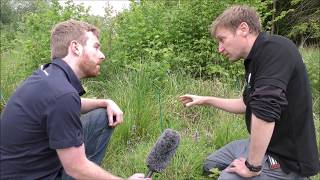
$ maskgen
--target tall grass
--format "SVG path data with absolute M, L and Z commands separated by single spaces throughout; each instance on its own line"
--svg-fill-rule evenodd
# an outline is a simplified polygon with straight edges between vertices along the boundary
M 23 54 L 17 50 L 12 50 L 4 53 L 0 53 L 1 60 L 0 63 L 1 67 L 0 78 L 1 76 L 0 83 L 0 111 L 3 111 L 2 110 L 5 105 L 11 94 L 15 89 L 26 77 L 32 73 L 30 69 L 28 64 L 33 63 L 29 61 L 24 59 Z
M 146 172 L 145 159 L 148 153 L 156 139 L 165 128 L 171 128 L 177 130 L 181 135 L 182 140 L 174 159 L 166 170 L 160 175 L 156 175 L 153 179 L 194 179 L 205 178 L 202 175 L 202 163 L 206 156 L 214 150 L 222 146 L 227 142 L 237 139 L 246 137 L 246 131 L 242 120 L 242 116 L 231 115 L 215 109 L 204 107 L 186 108 L 182 106 L 178 99 L 179 95 L 186 93 L 231 97 L 238 97 L 241 95 L 240 90 L 230 90 L 230 85 L 224 84 L 218 80 L 212 81 L 195 80 L 189 77 L 178 75 L 171 75 L 165 78 L 161 88 L 156 86 L 153 79 L 147 76 L 142 71 L 113 75 L 104 85 L 109 93 L 101 96 L 106 97 L 112 97 L 122 108 L 125 114 L 125 123 L 116 129 L 110 144 L 104 164 L 105 168 L 116 174 L 127 176 L 135 172 Z M 90 86 L 92 80 L 89 80 L 84 83 L 86 87 Z
M 220 79 L 205 80 L 192 78 L 181 74 L 173 74 L 167 75 L 159 82 L 153 77 L 144 73 L 143 68 L 139 71 L 120 71 L 106 63 L 102 67 L 102 73 L 100 77 L 89 79 L 82 81 L 87 92 L 86 96 L 96 98 L 111 98 L 121 107 L 124 112 L 124 123 L 120 126 L 116 128 L 108 148 L 102 167 L 119 176 L 127 177 L 136 172 L 148 172 L 145 164 L 145 160 L 150 149 L 151 149 L 157 138 L 165 128 L 171 128 L 177 131 L 181 134 L 181 143 L 174 158 L 164 172 L 156 175 L 152 178 L 156 180 L 173 179 L 208 179 L 210 178 L 202 175 L 202 163 L 208 154 L 221 147 L 230 141 L 247 137 L 243 115 L 234 115 L 215 109 L 207 107 L 198 107 L 186 108 L 179 102 L 178 97 L 183 94 L 188 93 L 202 95 L 206 95 L 235 98 L 242 96 L 242 85 L 231 84 Z M 26 77 L 31 74 L 31 71 L 26 64 L 33 63 L 28 59 L 24 59 L 23 55 L 16 51 L 12 51 L 1 55 L 1 106 L 4 106 L 10 95 L 22 80 Z M 319 66 L 319 62 L 320 56 L 319 49 L 301 50 L 309 72 L 314 71 L 319 74 Z M 317 133 L 317 142 L 319 143 L 320 132 L 319 125 L 319 88 L 313 88 L 313 98 L 314 116 Z M 319 179 L 319 175 L 312 178 Z

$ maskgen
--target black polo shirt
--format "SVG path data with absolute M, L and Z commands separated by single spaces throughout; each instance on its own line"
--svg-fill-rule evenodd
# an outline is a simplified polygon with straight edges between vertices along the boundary
M 62 167 L 55 149 L 61 149 L 76 146 L 80 146 L 83 142 L 83 135 L 82 126 L 80 120 L 80 114 L 81 102 L 80 97 L 84 92 L 81 83 L 72 70 L 63 60 L 57 59 L 48 64 L 36 71 L 19 86 L 10 98 L 2 113 L 0 122 L 1 130 L 0 161 L 1 166 L 0 177 L 4 179 L 54 179 Z
M 264 121 L 275 122 L 275 128 L 271 140 L 267 149 L 267 153 L 271 155 L 280 163 L 282 170 L 286 172 L 293 171 L 303 176 L 311 176 L 316 174 L 319 170 L 320 166 L 312 110 L 312 99 L 306 69 L 299 52 L 294 43 L 284 37 L 278 36 L 271 36 L 265 33 L 260 33 L 255 42 L 247 58 L 244 63 L 246 72 L 246 76 L 247 85 L 243 94 L 243 98 L 246 105 L 246 122 L 249 133 L 250 131 L 251 113 Z

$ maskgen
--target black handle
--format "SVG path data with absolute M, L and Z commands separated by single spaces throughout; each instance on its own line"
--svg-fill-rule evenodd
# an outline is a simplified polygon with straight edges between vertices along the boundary
M 152 176 L 154 172 L 151 170 L 150 169 L 145 177 L 146 178 L 151 178 L 151 176 Z

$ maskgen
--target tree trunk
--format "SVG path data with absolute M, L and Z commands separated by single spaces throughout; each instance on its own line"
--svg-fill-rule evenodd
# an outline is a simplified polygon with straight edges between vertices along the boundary
M 272 17 L 271 32 L 270 31 L 271 35 L 273 35 L 275 30 L 275 20 L 276 6 L 276 1 L 278 0 L 273 0 L 273 10 Z

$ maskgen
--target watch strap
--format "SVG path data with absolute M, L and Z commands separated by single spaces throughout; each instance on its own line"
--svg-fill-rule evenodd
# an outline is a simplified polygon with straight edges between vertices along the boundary
M 246 167 L 252 172 L 257 172 L 261 171 L 262 167 L 260 164 L 260 166 L 256 166 L 252 165 L 246 160 L 245 163 Z

